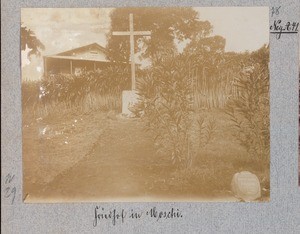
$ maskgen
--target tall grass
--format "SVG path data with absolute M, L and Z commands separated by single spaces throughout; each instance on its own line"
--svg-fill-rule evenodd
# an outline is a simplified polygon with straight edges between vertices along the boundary
M 241 53 L 225 53 L 221 55 L 222 59 L 217 63 L 209 60 L 207 62 L 204 58 L 199 60 L 198 57 L 202 58 L 201 55 L 194 55 L 193 58 L 197 63 L 193 67 L 189 74 L 192 80 L 193 86 L 193 91 L 194 107 L 197 109 L 225 108 L 229 99 L 238 97 L 239 91 L 235 84 L 237 83 L 242 69 L 247 65 L 256 64 L 266 67 L 268 66 L 269 48 L 265 45 L 258 50 L 250 53 L 249 52 Z
M 22 82 L 22 95 L 23 113 L 32 114 L 35 116 L 44 116 L 60 114 L 74 110 L 82 112 L 87 112 L 95 110 L 100 110 L 104 111 L 113 110 L 121 111 L 121 94 L 122 90 L 129 89 L 130 85 L 129 70 L 123 66 L 111 66 L 101 71 L 83 71 L 80 75 L 62 74 L 53 74 L 46 77 L 39 81 L 26 81 Z

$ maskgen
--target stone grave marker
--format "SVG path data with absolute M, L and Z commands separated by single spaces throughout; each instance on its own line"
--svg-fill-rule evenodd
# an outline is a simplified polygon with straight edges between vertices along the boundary
M 135 117 L 133 113 L 129 110 L 132 109 L 138 102 L 138 95 L 136 91 L 134 90 L 124 90 L 122 93 L 122 115 L 126 116 L 127 117 Z
M 261 197 L 261 189 L 260 182 L 257 176 L 254 174 L 250 172 L 246 171 L 241 171 L 243 172 L 237 173 L 234 175 L 231 183 L 231 187 L 232 191 L 236 197 L 245 201 L 253 201 Z

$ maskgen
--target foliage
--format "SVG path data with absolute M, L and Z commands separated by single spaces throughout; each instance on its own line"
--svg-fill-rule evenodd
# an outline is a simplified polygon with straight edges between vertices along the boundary
M 144 119 L 147 124 L 147 129 L 153 132 L 156 146 L 158 152 L 170 158 L 171 162 L 179 167 L 191 167 L 195 156 L 200 148 L 204 147 L 213 140 L 216 129 L 216 123 L 214 119 L 208 120 L 201 117 L 200 113 L 195 113 L 193 107 L 193 85 L 190 72 L 196 64 L 192 62 L 191 58 L 186 56 L 173 54 L 162 58 L 162 60 L 154 64 L 153 68 L 149 71 L 148 75 L 138 81 L 137 85 L 138 91 L 141 101 L 138 108 L 144 112 Z
M 268 47 L 265 45 L 258 50 L 250 53 L 246 51 L 242 53 L 230 52 L 225 52 L 225 39 L 219 36 L 212 37 L 207 37 L 197 41 L 191 41 L 184 50 L 184 54 L 188 54 L 197 65 L 193 69 L 191 73 L 194 85 L 194 105 L 196 109 L 224 108 L 228 100 L 232 98 L 236 98 L 238 95 L 237 87 L 234 85 L 237 81 L 240 75 L 240 71 L 245 67 L 249 65 L 259 64 L 263 67 L 268 67 Z
M 213 59 L 203 62 L 197 58 L 197 54 L 190 53 L 192 55 L 171 53 L 167 56 L 162 56 L 156 60 L 146 76 L 138 80 L 138 89 L 141 100 L 140 108 L 144 113 L 148 129 L 154 133 L 156 146 L 159 152 L 170 157 L 173 163 L 185 167 L 189 167 L 200 150 L 213 141 L 217 130 L 216 120 L 202 118 L 201 111 L 206 105 L 195 105 L 197 92 L 206 92 L 205 100 L 219 105 L 217 95 L 227 94 L 225 101 L 222 106 L 230 117 L 233 125 L 236 139 L 245 147 L 251 155 L 268 162 L 269 148 L 269 82 L 268 61 L 268 56 L 267 47 L 263 47 L 259 50 L 251 53 L 221 53 L 221 59 L 214 72 L 208 73 L 208 79 L 200 83 L 199 89 L 195 90 L 195 77 L 192 73 L 206 62 L 205 66 L 211 66 L 216 65 Z M 206 56 L 213 58 L 220 47 L 212 45 L 213 49 Z M 222 38 L 213 38 L 217 45 L 222 44 Z M 204 56 L 206 52 L 198 48 L 199 56 Z
M 270 145 L 270 139 L 269 126 L 270 122 L 269 115 L 269 72 L 267 67 L 257 64 L 254 66 L 245 67 L 241 72 L 240 76 L 236 81 L 235 85 L 238 90 L 239 96 L 230 100 L 226 108 L 226 112 L 230 117 L 235 132 L 235 136 L 241 145 L 245 147 L 254 160 L 258 160 L 265 163 L 269 162 Z
M 187 162 L 187 157 L 189 149 L 189 131 L 191 124 L 191 120 L 190 119 L 192 110 L 191 107 L 192 102 L 191 97 L 192 90 L 191 85 L 186 64 L 188 60 L 182 56 L 178 56 L 176 59 L 171 55 L 165 62 L 166 63 L 157 64 L 145 78 L 139 79 L 137 85 L 139 94 L 141 98 L 141 108 L 144 112 L 144 118 L 147 123 L 147 128 L 154 133 L 155 139 L 155 144 L 158 150 L 158 152 L 164 155 L 170 155 L 170 158 L 174 164 L 181 165 L 185 165 Z
M 188 43 L 183 52 L 185 54 L 190 56 L 196 64 L 191 74 L 194 85 L 194 105 L 196 109 L 207 108 L 222 108 L 226 103 L 228 96 L 232 95 L 232 83 L 234 79 L 235 72 L 233 68 L 239 64 L 239 60 L 234 59 L 234 63 L 229 61 L 233 58 L 226 53 L 225 52 L 226 39 L 220 36 L 211 36 L 213 37 L 196 38 Z
M 216 120 L 214 119 L 210 119 L 207 121 L 205 121 L 205 118 L 201 117 L 200 116 L 197 120 L 197 123 L 198 125 L 196 129 L 197 129 L 198 144 L 198 148 L 200 149 L 204 147 L 214 140 L 214 138 L 216 131 L 217 127 L 216 126 Z
M 129 88 L 130 84 L 129 75 L 129 71 L 127 67 L 122 67 L 117 65 L 115 66 L 110 66 L 103 70 L 93 71 L 83 71 L 80 75 L 62 74 L 55 74 L 49 75 L 42 80 L 42 92 L 43 100 L 47 102 L 54 101 L 59 101 L 57 102 L 65 101 L 71 104 L 77 103 L 83 100 L 83 99 L 89 92 L 96 93 L 103 95 L 108 94 L 120 94 L 122 90 Z
M 185 48 L 184 51 L 185 54 L 193 55 L 194 59 L 198 62 L 198 67 L 204 67 L 211 73 L 217 70 L 219 64 L 224 61 L 223 57 L 225 48 L 226 41 L 224 37 L 218 36 L 211 36 L 213 37 L 209 37 L 192 40 Z
M 23 108 L 29 108 L 44 107 L 45 110 L 40 110 L 49 115 L 49 109 L 54 109 L 51 107 L 62 106 L 65 108 L 80 107 L 82 110 L 87 111 L 95 109 L 110 110 L 121 110 L 121 92 L 125 89 L 129 89 L 130 85 L 130 77 L 129 68 L 116 64 L 105 69 L 96 71 L 83 71 L 80 75 L 62 74 L 53 74 L 43 78 L 41 81 L 30 82 L 28 81 L 22 82 L 22 92 Z
M 253 51 L 250 55 L 251 61 L 254 63 L 261 64 L 259 65 L 265 68 L 268 68 L 269 58 L 269 45 L 264 44 L 261 48 L 256 51 Z
M 26 50 L 26 47 L 32 50 L 28 53 L 28 57 L 32 56 L 30 55 L 35 55 L 40 56 L 41 53 L 40 50 L 44 50 L 45 48 L 45 47 L 41 41 L 37 38 L 35 34 L 32 30 L 28 29 L 24 26 L 21 26 L 21 50 Z
M 134 30 L 139 31 L 151 31 L 151 37 L 140 37 L 136 36 L 135 39 L 142 43 L 135 43 L 137 52 L 137 47 L 143 45 L 141 50 L 143 58 L 151 58 L 158 53 L 161 53 L 166 50 L 171 50 L 176 51 L 174 40 L 182 41 L 186 39 L 199 38 L 205 37 L 211 32 L 212 26 L 208 21 L 199 21 L 197 11 L 191 8 L 155 8 L 120 8 L 114 9 L 110 16 L 111 20 L 111 29 L 108 35 L 108 43 L 107 48 L 110 53 L 110 58 L 117 61 L 128 61 L 129 57 L 129 37 L 112 36 L 113 31 L 129 31 L 129 14 L 133 12 L 134 18 Z
M 87 77 L 87 84 L 92 92 L 97 92 L 102 94 L 113 93 L 120 93 L 124 90 L 128 90 L 131 86 L 130 85 L 131 81 L 130 76 L 130 71 L 128 66 L 124 66 L 123 64 L 117 64 L 109 66 L 108 67 L 102 70 L 98 70 L 98 71 L 94 73 L 92 71 L 92 76 Z
M 40 93 L 41 82 L 39 81 L 25 81 L 27 82 L 22 82 L 22 106 L 25 107 L 31 106 L 31 107 L 35 106 L 38 102 Z

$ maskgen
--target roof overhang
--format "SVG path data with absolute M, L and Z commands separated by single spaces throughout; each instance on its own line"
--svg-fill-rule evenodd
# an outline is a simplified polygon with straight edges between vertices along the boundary
M 101 62 L 105 62 L 110 63 L 111 61 L 103 59 L 88 58 L 84 58 L 69 56 L 51 55 L 53 56 L 44 56 L 44 58 L 62 59 L 69 60 L 84 61 L 88 61 Z

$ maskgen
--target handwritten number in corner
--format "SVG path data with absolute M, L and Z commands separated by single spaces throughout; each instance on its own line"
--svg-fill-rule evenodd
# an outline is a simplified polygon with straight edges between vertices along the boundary
M 278 7 L 272 7 L 271 10 L 271 17 L 273 17 L 275 15 L 279 15 L 279 9 L 282 7 L 280 6 Z
M 10 175 L 12 174 L 8 173 L 5 178 L 5 184 L 4 197 L 8 199 L 10 198 L 11 200 L 11 204 L 13 204 L 15 200 L 16 192 L 16 187 L 12 186 L 13 183 L 12 182 L 14 181 L 15 175 Z

